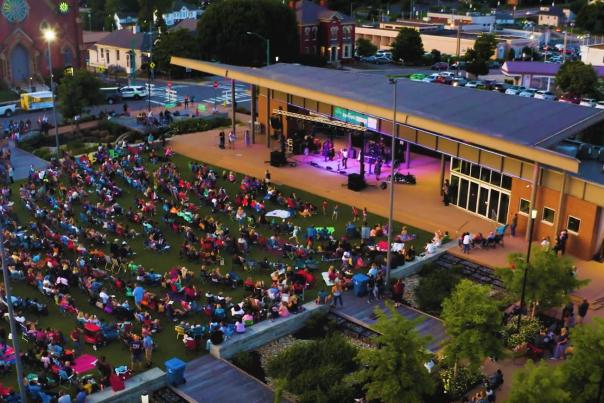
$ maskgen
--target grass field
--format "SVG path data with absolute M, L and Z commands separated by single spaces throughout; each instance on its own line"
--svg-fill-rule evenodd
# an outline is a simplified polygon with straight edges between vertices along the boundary
M 147 270 L 152 268 L 157 272 L 162 274 L 174 266 L 184 266 L 198 273 L 200 265 L 180 258 L 178 252 L 183 240 L 182 234 L 173 233 L 163 222 L 158 214 L 156 221 L 161 222 L 161 228 L 171 246 L 169 253 L 161 254 L 144 249 L 142 235 L 129 242 L 137 254 L 134 261 L 144 266 Z M 177 339 L 172 325 L 164 315 L 160 315 L 164 329 L 153 337 L 158 348 L 154 356 L 154 364 L 162 367 L 165 360 L 174 356 L 187 360 L 193 359 L 197 354 L 186 352 L 183 343 Z M 14 295 L 22 297 L 35 297 L 49 304 L 49 316 L 38 318 L 40 326 L 58 328 L 67 335 L 76 325 L 75 318 L 68 315 L 62 315 L 52 301 L 47 301 L 38 291 L 22 283 L 13 283 Z M 336 228 L 336 236 L 342 235 L 344 226 L 353 217 L 350 206 L 340 205 L 338 222 L 332 222 L 329 216 L 318 215 L 308 218 L 294 217 L 293 222 L 301 226 L 303 234 L 310 224 L 317 226 L 330 225 Z M 113 365 L 129 364 L 129 353 L 121 343 L 114 342 L 95 351 L 86 346 L 86 352 L 98 356 L 104 354 Z M 107 320 L 113 319 L 88 302 L 88 297 L 74 286 L 71 292 L 76 301 L 78 308 Z M 235 302 L 239 302 L 245 293 L 242 287 L 235 289 L 209 284 L 202 284 L 197 277 L 195 283 L 199 291 L 204 292 L 209 289 L 213 292 L 223 291 L 225 295 L 232 296 Z M 14 210 L 21 224 L 27 224 L 31 217 L 18 197 L 19 182 L 13 185 Z M 120 180 L 116 183 L 125 191 L 118 202 L 126 209 L 134 204 L 135 197 L 140 197 L 124 182 Z M 318 206 L 322 204 L 323 198 L 284 185 L 278 188 L 285 194 L 295 191 L 299 198 L 309 201 Z M 277 257 L 255 245 L 251 250 L 251 258 L 259 260 L 267 256 L 270 261 L 290 262 L 287 258 Z M 192 178 L 189 167 L 190 159 L 177 155 L 172 159 L 186 179 Z M 414 242 L 416 249 L 422 248 L 431 235 L 424 231 L 410 227 L 408 232 L 416 234 L 417 238 Z M 319 271 L 325 271 L 327 264 L 322 263 L 320 269 L 314 273 L 317 280 L 315 287 L 306 294 L 306 301 L 310 300 L 324 284 Z M 223 186 L 228 192 L 232 200 L 238 191 L 241 175 L 238 175 L 238 182 L 232 183 L 219 179 L 219 186 Z M 223 274 L 232 270 L 236 272 L 244 279 L 249 275 L 238 267 L 232 267 L 231 256 L 224 256 L 225 266 L 221 268 Z M 236 237 L 238 228 L 236 223 L 223 214 L 217 214 L 218 218 L 229 226 L 231 233 Z M 253 280 L 262 279 L 270 284 L 270 271 L 256 272 L 252 273 Z M 368 214 L 368 224 L 387 223 L 385 218 Z M 15 371 L 0 379 L 3 384 L 15 384 Z M 205 323 L 205 317 L 189 317 L 189 323 Z M 266 206 L 268 211 L 279 207 L 270 203 Z M 209 209 L 201 207 L 202 216 L 209 214 Z M 160 295 L 164 295 L 164 289 L 157 288 L 153 290 Z M 261 234 L 267 234 L 267 228 L 258 228 Z M 22 342 L 22 350 L 27 350 L 30 346 Z M 394 229 L 398 232 L 403 225 L 397 224 Z M 334 203 L 329 201 L 329 215 Z M 142 226 L 138 225 L 136 231 L 142 233 Z M 150 170 L 158 166 L 147 165 Z M 37 319 L 28 314 L 27 319 Z M 2 326 L 8 327 L 4 320 Z M 123 277 L 131 279 L 129 274 Z M 218 167 L 218 174 L 223 171 Z M 78 209 L 74 217 L 78 217 Z M 361 203 L 358 208 L 364 208 Z

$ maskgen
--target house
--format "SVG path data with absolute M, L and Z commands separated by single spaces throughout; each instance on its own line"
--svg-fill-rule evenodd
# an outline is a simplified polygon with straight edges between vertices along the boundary
M 562 9 L 555 7 L 541 7 L 538 16 L 538 25 L 559 27 L 565 25 L 574 19 L 574 14 L 568 9 Z
M 162 17 L 165 22 L 166 26 L 171 27 L 176 24 L 184 20 L 191 19 L 195 19 L 199 18 L 204 11 L 200 8 L 184 2 L 178 0 L 174 2 L 172 9 L 169 12 L 162 14 Z
M 584 63 L 593 65 L 594 66 L 600 66 L 600 67 L 604 66 L 604 44 L 597 44 L 595 45 L 587 45 L 581 46 L 581 59 Z
M 93 46 L 89 49 L 88 64 L 89 68 L 98 71 L 106 71 L 110 66 L 113 68 L 121 68 L 129 74 L 139 70 L 142 64 L 148 61 L 152 44 L 152 35 L 147 32 L 139 32 L 135 29 L 124 29 L 114 31 L 100 40 Z
M 315 55 L 325 57 L 329 63 L 337 64 L 342 61 L 351 60 L 354 54 L 355 38 L 355 23 L 353 18 L 337 11 L 329 10 L 322 0 L 319 5 L 309 0 L 292 0 L 289 4 L 296 14 L 300 44 L 300 53 L 304 55 Z
M 475 12 L 469 12 L 465 14 L 460 14 L 440 12 L 428 12 L 427 15 L 428 22 L 445 24 L 450 29 L 457 29 L 458 25 L 462 25 L 465 32 L 471 31 L 490 32 L 494 29 L 496 16 L 492 14 L 483 14 Z
M 120 30 L 133 27 L 138 24 L 138 19 L 136 14 L 129 14 L 119 12 L 121 13 L 115 13 L 113 17 L 116 30 Z
M 197 26 L 198 20 L 196 19 L 184 19 L 168 29 L 170 32 L 182 29 L 186 30 L 194 34 L 197 30 Z

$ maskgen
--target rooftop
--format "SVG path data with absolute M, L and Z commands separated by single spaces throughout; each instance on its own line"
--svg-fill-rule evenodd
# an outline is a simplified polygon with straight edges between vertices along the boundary
M 143 32 L 133 33 L 131 29 L 123 29 L 114 31 L 97 42 L 97 45 L 101 45 L 129 49 L 135 49 L 145 51 L 151 48 L 151 41 L 152 35 L 147 32 Z
M 327 8 L 319 5 L 309 0 L 300 0 L 295 2 L 294 7 L 298 23 L 302 25 L 315 24 L 320 20 L 331 19 L 336 17 L 343 22 L 354 22 L 353 18 L 337 11 L 330 10 Z
M 528 61 L 506 61 L 502 67 L 502 73 L 511 75 L 530 74 L 548 76 L 555 76 L 557 73 L 561 65 L 557 63 L 534 62 Z M 592 66 L 596 73 L 600 77 L 604 77 L 604 66 Z
M 184 19 L 173 26 L 173 27 L 169 28 L 169 31 L 173 31 L 181 29 L 184 29 L 193 32 L 197 31 L 197 26 L 198 20 L 196 19 Z

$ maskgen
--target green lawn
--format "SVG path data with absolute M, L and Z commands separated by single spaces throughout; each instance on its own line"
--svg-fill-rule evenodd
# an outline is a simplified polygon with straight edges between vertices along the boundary
M 135 261 L 148 269 L 154 268 L 156 272 L 163 273 L 175 266 L 185 266 L 198 272 L 200 265 L 180 258 L 178 252 L 183 240 L 182 235 L 173 232 L 162 222 L 161 227 L 171 247 L 170 253 L 161 254 L 143 249 L 142 235 L 129 242 L 137 253 Z M 186 360 L 195 358 L 194 354 L 186 352 L 181 341 L 176 342 L 176 338 L 172 323 L 168 323 L 166 316 L 160 315 L 164 329 L 154 337 L 158 349 L 155 354 L 155 363 L 161 367 L 166 359 L 176 356 Z M 14 294 L 23 297 L 36 297 L 41 301 L 49 302 L 49 316 L 39 318 L 40 326 L 60 328 L 66 335 L 75 327 L 75 318 L 60 314 L 53 303 L 46 300 L 37 290 L 27 286 L 23 283 L 13 283 Z M 344 226 L 352 217 L 351 207 L 340 205 L 339 221 L 333 223 L 328 216 L 319 215 L 308 218 L 295 217 L 293 221 L 302 227 L 302 232 L 311 224 L 318 226 L 331 225 L 336 227 L 336 236 L 342 235 Z M 105 355 L 113 365 L 129 363 L 129 355 L 125 347 L 116 341 L 96 352 L 87 347 L 88 354 Z M 221 291 L 233 297 L 236 302 L 240 301 L 246 292 L 242 288 L 234 289 L 208 284 L 202 284 L 197 277 L 195 283 L 199 291 L 205 292 L 208 288 L 215 293 Z M 86 312 L 94 313 L 101 318 L 112 320 L 99 309 L 89 304 L 88 299 L 79 289 L 73 288 L 73 295 L 77 302 L 77 306 Z M 21 224 L 29 222 L 29 214 L 18 197 L 19 182 L 13 185 L 13 197 L 15 201 L 15 211 Z M 133 205 L 134 198 L 139 196 L 124 182 L 119 179 L 118 184 L 125 191 L 119 201 L 125 209 Z M 303 200 L 307 200 L 319 206 L 324 198 L 282 185 L 281 189 L 286 195 L 293 191 Z M 292 262 L 282 257 L 277 257 L 257 247 L 252 247 L 251 257 L 257 260 L 267 257 L 271 261 Z M 177 155 L 172 160 L 188 180 L 192 178 L 189 167 L 190 159 Z M 431 235 L 424 231 L 410 227 L 408 232 L 417 234 L 417 238 L 414 242 L 416 249 L 422 248 Z M 314 297 L 318 289 L 325 286 L 319 273 L 326 270 L 327 264 L 322 263 L 320 270 L 315 271 L 316 285 L 306 296 L 307 301 Z M 224 186 L 233 200 L 238 190 L 241 176 L 238 175 L 238 181 L 232 184 L 219 178 L 219 186 Z M 232 270 L 237 272 L 244 279 L 249 275 L 237 267 L 232 267 L 231 256 L 225 256 L 225 266 L 221 268 L 223 274 Z M 237 235 L 237 224 L 225 215 L 219 214 L 218 218 L 229 226 L 232 234 Z M 270 272 L 256 272 L 251 274 L 254 279 L 263 279 L 270 284 Z M 368 224 L 387 223 L 385 218 L 368 214 Z M 15 384 L 15 376 L 14 372 L 0 379 L 3 384 Z M 206 322 L 202 317 L 190 317 L 189 322 L 194 323 Z M 209 214 L 209 210 L 202 206 L 202 215 Z M 267 212 L 279 206 L 267 205 Z M 164 290 L 159 288 L 154 291 L 163 296 Z M 260 233 L 267 234 L 267 229 L 259 228 Z M 22 349 L 27 350 L 29 346 L 22 342 Z M 329 200 L 329 214 L 334 203 Z M 401 225 L 397 224 L 394 231 L 400 231 Z M 142 226 L 137 226 L 136 231 L 142 233 Z M 155 221 L 162 221 L 159 213 Z M 152 170 L 158 166 L 147 165 Z M 30 313 L 27 319 L 33 319 Z M 5 321 L 1 326 L 7 326 Z M 78 210 L 74 216 L 78 217 Z M 362 204 L 356 207 L 362 208 Z M 216 170 L 221 173 L 221 169 Z
M 13 101 L 18 101 L 19 99 L 19 95 L 14 92 L 10 90 L 0 90 L 0 103 L 4 102 Z

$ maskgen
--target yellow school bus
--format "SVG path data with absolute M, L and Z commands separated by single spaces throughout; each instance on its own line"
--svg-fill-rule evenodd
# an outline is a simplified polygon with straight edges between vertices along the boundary
M 40 92 L 25 93 L 21 94 L 20 99 L 21 106 L 22 110 L 27 111 L 52 108 L 53 102 L 52 93 L 49 91 L 38 91 Z

